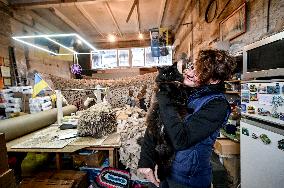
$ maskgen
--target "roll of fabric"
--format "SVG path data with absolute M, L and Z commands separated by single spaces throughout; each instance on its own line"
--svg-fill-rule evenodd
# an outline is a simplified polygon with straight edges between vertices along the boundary
M 50 110 L 40 112 L 35 114 L 30 114 L 17 117 L 11 119 L 3 120 L 0 121 L 0 133 L 5 133 L 5 137 L 6 141 L 9 141 L 24 135 L 42 128 L 52 124 L 56 122 L 57 118 L 57 109 L 55 108 Z M 68 105 L 68 106 L 63 107 L 63 114 L 65 115 L 69 115 L 72 113 L 76 112 L 77 110 L 76 106 L 72 105 Z

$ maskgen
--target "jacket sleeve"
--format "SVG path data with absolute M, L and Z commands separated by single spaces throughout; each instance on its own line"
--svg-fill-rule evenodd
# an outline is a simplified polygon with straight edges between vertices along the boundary
M 141 147 L 140 158 L 138 164 L 138 168 L 152 168 L 150 169 L 154 170 L 156 164 L 155 159 L 156 161 L 157 154 L 155 149 L 156 145 L 156 140 L 152 134 L 150 134 L 148 128 L 147 128 L 144 135 L 143 142 Z
M 158 97 L 159 106 L 162 120 L 165 126 L 165 130 L 173 145 L 176 150 L 182 150 L 187 148 L 203 140 L 209 136 L 215 131 L 222 125 L 227 114 L 227 110 L 229 107 L 226 101 L 221 99 L 215 99 L 209 102 L 201 108 L 198 112 L 194 113 L 191 117 L 190 122 L 185 123 L 179 115 L 177 109 L 172 105 L 170 100 L 167 95 L 162 93 L 158 93 L 157 97 Z

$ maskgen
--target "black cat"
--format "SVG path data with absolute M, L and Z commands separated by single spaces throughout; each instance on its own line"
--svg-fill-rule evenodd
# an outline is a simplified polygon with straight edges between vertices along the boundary
M 173 147 L 164 131 L 164 127 L 163 123 L 160 118 L 160 112 L 158 102 L 156 97 L 152 102 L 148 111 L 146 119 L 146 123 L 150 134 L 152 134 L 156 141 L 157 141 L 155 149 L 159 156 L 157 161 L 159 178 L 162 179 L 168 175 L 164 172 L 170 172 L 171 163 L 174 158 L 174 151 Z M 172 102 L 178 109 L 182 118 L 186 113 L 186 103 L 188 96 L 188 90 L 184 87 L 182 83 L 184 78 L 182 74 L 177 70 L 177 65 L 173 64 L 172 66 L 166 66 L 159 69 L 159 73 L 156 79 L 157 87 L 156 91 L 161 90 L 166 91 L 170 97 Z

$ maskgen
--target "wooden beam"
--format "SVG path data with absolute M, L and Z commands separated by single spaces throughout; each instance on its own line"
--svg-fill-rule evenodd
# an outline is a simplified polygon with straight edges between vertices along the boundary
M 111 10 L 109 5 L 108 2 L 105 2 L 105 6 L 113 21 L 120 36 L 122 37 L 122 34 L 117 22 L 115 19 L 115 18 L 112 11 Z
M 35 27 L 35 25 L 33 24 L 28 23 L 26 17 L 23 18 L 23 16 L 19 16 L 16 14 L 14 14 L 13 17 L 10 17 L 12 22 L 13 21 L 14 21 L 19 23 L 23 25 L 25 30 L 30 31 L 28 32 L 33 33 L 37 32 L 37 34 L 46 34 L 45 30 L 44 32 L 41 30 Z
M 138 3 L 136 7 L 136 21 L 138 32 L 139 33 L 141 33 L 141 26 L 140 22 L 141 24 L 140 19 L 139 4 L 139 0 Z
M 82 14 L 91 24 L 96 31 L 103 37 L 105 37 L 99 28 L 98 24 L 96 22 L 92 17 L 86 10 L 82 5 L 76 5 L 76 6 L 78 9 Z
M 13 17 L 10 19 L 13 19 L 11 20 L 19 23 L 23 25 L 24 26 L 23 28 L 27 31 L 34 34 L 36 32 L 38 34 L 45 34 L 47 33 L 43 32 L 37 28 L 34 27 L 29 25 L 21 20 L 17 18 Z
M 183 7 L 185 7 L 182 12 L 181 15 L 178 20 L 178 24 L 176 25 L 174 30 L 172 31 L 175 33 L 176 33 L 178 29 L 179 29 L 181 24 L 185 18 L 187 11 L 188 10 L 192 0 L 187 0 L 186 5 Z
M 138 1 L 139 0 L 134 0 L 133 4 L 132 5 L 131 9 L 127 17 L 126 22 L 127 24 L 131 16 L 136 5 Z
M 77 5 L 88 5 L 101 2 L 107 2 L 112 0 L 42 0 L 38 1 L 32 0 L 12 0 L 10 3 L 11 7 L 15 9 L 25 9 L 23 10 L 31 9 L 50 8 L 56 8 L 72 6 Z M 129 1 L 127 0 L 114 0 L 117 1 Z
M 59 29 L 43 18 L 33 11 L 31 10 L 32 11 L 28 11 L 28 13 L 31 17 L 37 21 L 42 25 L 46 27 L 50 30 L 57 33 L 62 33 L 64 32 L 60 29 Z
M 106 42 L 96 43 L 96 48 L 99 49 L 110 49 L 121 48 L 125 48 L 142 47 L 146 47 L 150 46 L 150 39 L 148 40 L 143 40 L 127 41 L 123 41 L 114 43 Z
M 70 20 L 62 13 L 55 8 L 50 8 L 51 11 L 63 21 L 73 29 L 77 32 L 81 34 L 82 35 L 84 35 L 82 30 L 75 24 Z
M 125 34 L 124 37 L 118 37 L 116 38 L 116 42 L 128 41 L 132 41 L 139 40 L 138 38 L 138 34 L 134 33 L 132 34 Z M 106 42 L 110 43 L 109 42 L 107 38 L 102 38 L 98 36 L 94 36 L 93 35 L 92 40 L 91 42 L 95 44 L 96 43 Z M 150 35 L 148 31 L 147 33 L 143 33 L 144 40 L 146 40 L 150 39 Z
M 161 6 L 158 19 L 158 28 L 160 28 L 163 20 L 165 9 L 167 1 L 168 0 L 162 0 L 161 5 Z

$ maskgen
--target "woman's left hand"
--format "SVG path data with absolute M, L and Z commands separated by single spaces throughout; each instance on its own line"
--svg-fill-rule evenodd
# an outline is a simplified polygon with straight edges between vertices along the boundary
M 154 184 L 155 184 L 155 186 L 159 187 L 159 182 L 156 178 L 152 169 L 150 168 L 139 168 L 138 171 L 139 172 L 143 174 L 147 179 L 148 180 Z

